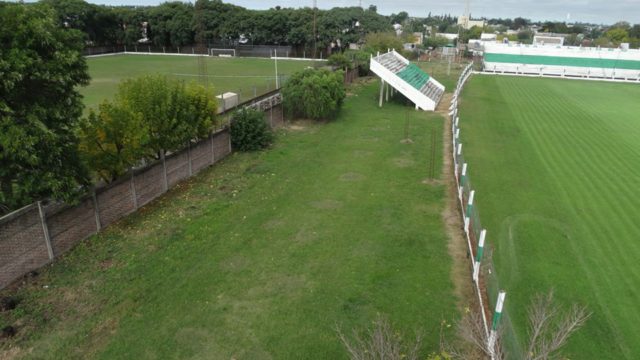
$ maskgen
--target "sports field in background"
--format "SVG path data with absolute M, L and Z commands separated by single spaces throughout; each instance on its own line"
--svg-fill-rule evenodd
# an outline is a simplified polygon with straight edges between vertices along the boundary
M 637 192 L 640 181 L 640 85 L 551 79 L 474 75 L 463 92 L 460 108 L 461 137 L 470 177 L 476 191 L 476 200 L 483 224 L 488 230 L 487 241 L 497 249 L 493 257 L 503 289 L 507 289 L 506 307 L 521 337 L 525 331 L 525 310 L 533 294 L 553 289 L 560 302 L 586 304 L 594 315 L 570 342 L 564 354 L 573 359 L 637 359 L 640 352 L 640 265 L 640 197 Z
M 74 248 L 19 289 L 19 311 L 0 313 L 0 327 L 20 322 L 19 332 L 11 342 L 0 342 L 0 357 L 12 352 L 30 359 L 347 359 L 347 354 L 334 330 L 340 325 L 345 333 L 369 327 L 379 314 L 386 315 L 411 342 L 417 329 L 424 334 L 424 353 L 438 350 L 442 319 L 450 322 L 458 317 L 451 273 L 452 264 L 442 217 L 447 192 L 441 180 L 443 118 L 436 113 L 417 112 L 392 101 L 377 108 L 378 83 L 374 82 L 351 90 L 339 118 L 327 123 L 296 123 L 288 130 L 281 131 L 273 148 L 263 152 L 237 153 L 170 191 L 167 195 Z M 453 328 L 444 327 L 444 335 L 453 338 Z M 403 141 L 407 132 L 412 142 Z
M 116 55 L 110 56 L 87 58 L 91 80 L 90 85 L 80 90 L 84 98 L 84 102 L 87 107 L 95 107 L 105 99 L 110 99 L 115 95 L 119 82 L 125 79 L 148 74 L 163 74 L 190 81 L 199 81 L 199 70 L 197 57 L 186 56 L 156 55 Z M 207 57 L 206 60 L 209 85 L 213 86 L 216 94 L 229 91 L 241 94 L 241 100 L 252 98 L 255 90 L 258 95 L 275 89 L 275 60 L 258 58 L 231 58 Z M 314 66 L 314 61 L 278 60 L 278 74 L 285 77 L 308 66 Z

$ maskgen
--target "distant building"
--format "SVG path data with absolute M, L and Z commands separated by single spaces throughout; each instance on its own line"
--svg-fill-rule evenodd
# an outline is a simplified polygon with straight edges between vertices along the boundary
M 458 17 L 458 21 L 457 24 L 465 29 L 470 29 L 475 26 L 482 28 L 486 25 L 486 24 L 485 20 L 472 20 L 469 16 L 463 15 Z
M 535 35 L 533 39 L 533 45 L 548 46 L 562 46 L 564 43 L 564 36 L 552 35 Z

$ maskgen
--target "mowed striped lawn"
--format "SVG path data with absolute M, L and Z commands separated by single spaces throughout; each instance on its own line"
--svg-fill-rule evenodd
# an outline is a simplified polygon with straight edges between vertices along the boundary
M 573 359 L 640 359 L 640 212 L 640 85 L 554 79 L 507 77 L 475 75 L 462 94 L 460 118 L 463 147 L 483 224 L 488 230 L 488 240 L 496 249 L 493 259 L 496 264 L 502 288 L 508 291 L 506 305 L 522 342 L 526 332 L 526 307 L 532 295 L 554 289 L 558 301 L 567 304 L 574 302 L 587 305 L 593 315 L 586 326 L 569 343 L 563 354 Z

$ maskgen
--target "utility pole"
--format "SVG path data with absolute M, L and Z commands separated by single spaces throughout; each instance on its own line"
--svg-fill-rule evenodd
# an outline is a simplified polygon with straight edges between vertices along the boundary
M 278 89 L 280 88 L 278 72 L 277 54 L 277 47 L 274 51 L 275 57 L 274 56 L 275 63 L 275 67 L 276 85 L 276 89 Z
M 317 55 L 317 0 L 313 0 L 313 33 L 314 41 L 313 58 L 316 59 Z

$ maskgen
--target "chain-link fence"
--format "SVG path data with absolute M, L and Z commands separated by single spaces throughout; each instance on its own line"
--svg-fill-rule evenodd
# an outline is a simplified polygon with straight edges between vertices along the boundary
M 135 44 L 133 45 L 123 45 L 101 46 L 88 47 L 84 49 L 83 55 L 88 56 L 93 56 L 114 53 L 164 54 L 189 55 L 205 55 L 225 57 L 251 57 L 270 58 L 274 57 L 283 58 L 318 60 L 326 59 L 328 55 L 327 49 L 319 49 L 315 50 L 311 49 L 288 46 L 272 45 L 241 45 L 233 46 L 214 44 L 209 44 L 205 46 L 199 45 L 171 46 L 159 46 L 151 44 Z
M 465 83 L 473 72 L 473 64 L 469 64 L 462 73 L 459 78 L 450 108 L 454 168 L 461 213 L 464 220 L 464 228 L 470 252 L 469 256 L 474 270 L 473 278 L 477 293 L 484 324 L 488 341 L 487 347 L 500 346 L 504 355 L 508 359 L 519 359 L 522 355 L 522 348 L 509 315 L 508 306 L 504 308 L 498 304 L 498 294 L 503 291 L 493 260 L 494 248 L 489 244 L 484 244 L 483 227 L 480 214 L 475 202 L 475 193 L 469 166 L 463 154 L 463 144 L 460 138 L 460 134 L 458 110 L 458 99 Z M 497 345 L 492 342 L 492 334 L 500 333 Z M 491 318 L 500 318 L 498 330 Z

